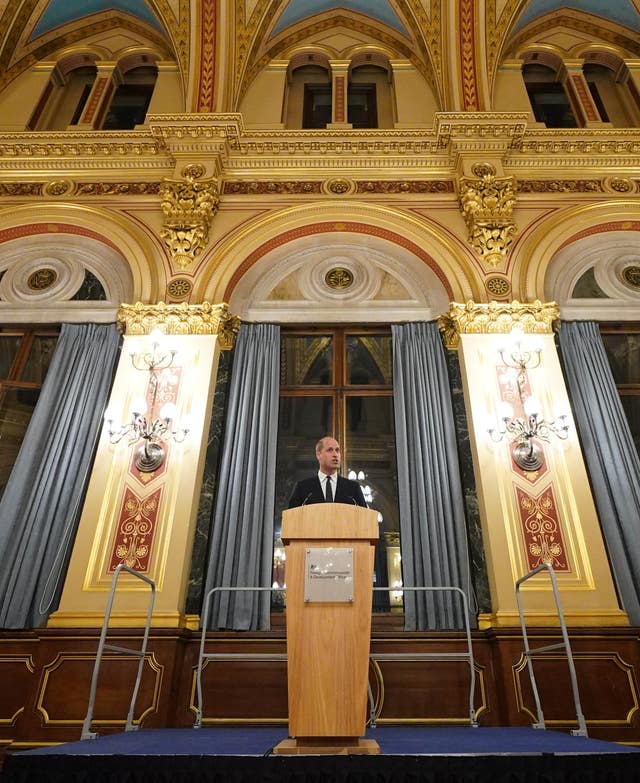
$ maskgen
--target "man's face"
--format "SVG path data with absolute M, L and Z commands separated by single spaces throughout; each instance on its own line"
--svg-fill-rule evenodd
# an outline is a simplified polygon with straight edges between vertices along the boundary
M 337 441 L 332 438 L 323 438 L 320 449 L 316 451 L 316 455 L 319 464 L 319 468 L 323 473 L 330 474 L 339 469 L 341 456 L 340 453 L 340 447 Z

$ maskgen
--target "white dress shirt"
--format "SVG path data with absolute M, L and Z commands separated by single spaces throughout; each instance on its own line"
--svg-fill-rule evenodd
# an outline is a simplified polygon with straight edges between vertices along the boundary
M 326 498 L 326 481 L 328 478 L 331 482 L 332 494 L 333 501 L 335 502 L 336 493 L 337 487 L 337 471 L 330 475 L 329 476 L 321 471 L 318 471 L 318 477 L 320 481 L 322 489 L 323 494 Z

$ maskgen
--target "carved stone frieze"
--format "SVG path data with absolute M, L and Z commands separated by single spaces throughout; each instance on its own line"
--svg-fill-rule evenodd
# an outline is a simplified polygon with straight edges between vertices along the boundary
M 370 180 L 357 182 L 357 193 L 390 194 L 419 193 L 453 193 L 455 189 L 454 184 L 452 180 L 403 180 L 390 181 L 380 180 Z
M 136 139 L 129 138 L 121 139 L 115 132 L 103 141 L 79 139 L 77 134 L 71 133 L 47 134 L 46 141 L 39 140 L 36 133 L 3 134 L 0 144 L 0 158 L 39 158 L 93 158 L 107 156 L 136 157 L 159 154 L 162 150 L 162 146 L 145 132 L 140 130 L 140 138 Z
M 158 195 L 160 191 L 160 182 L 88 182 L 86 183 L 78 183 L 75 193 L 77 195 L 103 196 L 106 195 Z
M 515 300 L 509 303 L 492 301 L 488 303 L 476 303 L 469 301 L 465 304 L 452 302 L 448 313 L 439 318 L 438 324 L 447 348 L 454 349 L 458 347 L 460 334 L 492 334 L 509 333 L 516 324 L 526 333 L 535 334 L 546 334 L 551 333 L 560 316 L 559 309 L 555 302 L 542 303 L 538 300 L 526 304 Z
M 230 181 L 226 181 L 223 186 L 222 192 L 226 195 L 270 195 L 293 194 L 317 194 L 322 192 L 322 183 L 319 181 L 296 181 L 252 181 L 248 182 Z
M 586 192 L 599 193 L 604 192 L 603 183 L 599 180 L 557 180 L 518 180 L 517 189 L 519 193 L 582 193 Z
M 158 328 L 166 334 L 184 335 L 188 334 L 205 335 L 218 335 L 221 349 L 226 350 L 232 349 L 240 324 L 240 319 L 230 314 L 227 303 L 214 305 L 208 302 L 197 304 L 167 304 L 163 302 L 148 304 L 138 302 L 132 305 L 122 303 L 118 312 L 118 327 L 127 335 L 148 335 L 154 329 Z
M 43 188 L 44 183 L 26 182 L 17 182 L 13 183 L 0 183 L 0 196 L 42 196 Z
M 164 221 L 160 236 L 167 246 L 174 261 L 183 269 L 191 264 L 204 248 L 208 240 L 210 224 L 217 210 L 219 200 L 217 180 L 213 178 L 199 180 L 204 171 L 204 167 L 188 166 L 183 170 L 184 180 L 163 180 L 160 187 L 160 198 Z
M 493 166 L 489 164 L 476 164 L 471 170 L 477 177 L 462 177 L 459 181 L 459 192 L 460 208 L 468 229 L 469 242 L 482 260 L 490 266 L 495 267 L 504 261 L 515 234 L 515 226 L 512 215 L 516 200 L 515 195 L 515 182 L 513 177 L 497 177 Z

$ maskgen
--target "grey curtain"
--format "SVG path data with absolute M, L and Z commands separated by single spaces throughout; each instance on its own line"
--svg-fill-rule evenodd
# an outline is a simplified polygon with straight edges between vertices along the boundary
M 279 326 L 264 324 L 242 324 L 235 346 L 224 441 L 209 547 L 205 594 L 214 587 L 271 587 L 273 548 L 275 475 L 277 446 L 279 387 Z M 268 629 L 270 624 L 270 593 L 237 592 L 217 594 L 207 624 L 211 629 L 257 630 Z
M 410 323 L 392 326 L 393 378 L 403 582 L 406 586 L 459 587 L 470 597 L 470 574 L 463 499 L 458 460 L 456 436 L 446 361 L 439 331 L 435 323 Z M 460 629 L 464 627 L 464 615 L 459 597 L 449 593 L 412 593 L 404 591 L 405 630 Z
M 115 325 L 74 325 L 64 324 L 42 390 L 0 505 L 0 628 L 30 628 L 44 625 L 58 598 L 81 510 L 81 506 L 117 358 L 120 339 Z
M 632 625 L 640 627 L 640 461 L 615 384 L 597 323 L 592 322 L 562 322 L 559 334 L 561 353 L 575 418 L 591 480 L 594 496 L 620 599 Z

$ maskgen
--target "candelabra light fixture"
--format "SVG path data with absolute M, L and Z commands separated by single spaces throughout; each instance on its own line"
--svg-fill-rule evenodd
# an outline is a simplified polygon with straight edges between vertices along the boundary
M 544 462 L 544 452 L 538 441 L 550 442 L 552 434 L 562 440 L 568 437 L 569 427 L 567 414 L 560 414 L 556 419 L 548 421 L 542 416 L 540 405 L 534 396 L 527 394 L 527 371 L 539 367 L 542 361 L 542 346 L 523 347 L 523 331 L 515 329 L 512 333 L 514 339 L 509 347 L 500 347 L 498 351 L 502 364 L 508 368 L 516 370 L 516 385 L 519 402 L 523 412 L 523 416 L 514 416 L 514 410 L 508 402 L 504 401 L 499 404 L 496 415 L 498 427 L 490 426 L 487 431 L 494 442 L 499 442 L 506 437 L 516 444 L 513 450 L 513 460 L 524 471 L 534 471 L 540 469 Z
M 551 433 L 564 441 L 568 436 L 569 426 L 567 422 L 567 416 L 563 414 L 559 415 L 557 421 L 547 421 L 540 415 L 538 402 L 532 395 L 523 402 L 524 416 L 520 417 L 514 417 L 512 408 L 506 401 L 500 404 L 497 418 L 499 422 L 498 428 L 491 427 L 487 430 L 492 439 L 497 443 L 507 435 L 512 441 L 518 441 L 513 451 L 513 459 L 522 470 L 531 471 L 537 470 L 544 464 L 544 456 L 543 451 L 536 439 L 549 442 Z
M 502 363 L 505 367 L 516 370 L 516 384 L 521 401 L 525 399 L 526 370 L 534 369 L 540 366 L 542 358 L 542 345 L 534 340 L 529 347 L 523 347 L 524 331 L 516 325 L 511 332 L 511 343 L 507 346 L 499 346 L 498 351 Z
M 150 406 L 147 405 L 147 399 L 141 397 L 133 399 L 130 408 L 130 420 L 126 423 L 116 427 L 114 415 L 108 410 L 105 416 L 110 442 L 116 444 L 126 437 L 130 445 L 139 444 L 134 454 L 134 463 L 137 469 L 144 473 L 153 472 L 163 464 L 165 454 L 162 443 L 171 439 L 182 443 L 189 431 L 189 423 L 184 420 L 178 425 L 176 421 L 176 405 L 172 402 L 165 402 L 156 416 L 160 383 L 160 373 L 172 366 L 176 353 L 174 348 L 162 348 L 162 332 L 151 332 L 152 344 L 151 351 L 140 352 L 132 347 L 129 353 L 133 367 L 137 370 L 149 373 Z

